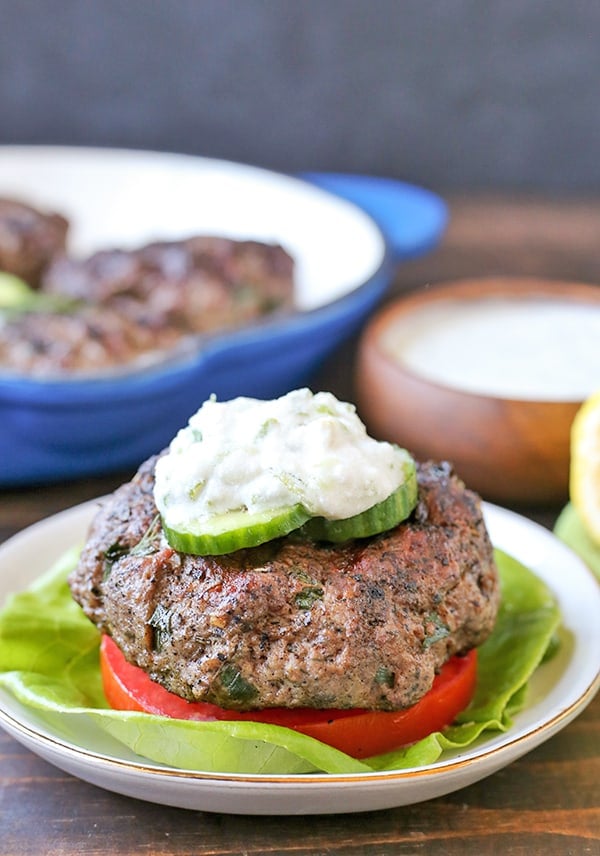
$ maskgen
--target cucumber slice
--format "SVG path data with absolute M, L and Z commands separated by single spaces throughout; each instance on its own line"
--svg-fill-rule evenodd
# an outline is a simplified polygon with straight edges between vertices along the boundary
M 40 292 L 33 289 L 22 279 L 7 272 L 0 271 L 0 313 L 6 313 L 10 315 L 17 315 L 32 312 L 47 312 L 52 313 L 71 312 L 82 304 L 73 298 L 63 295 Z
M 334 521 L 323 517 L 314 517 L 308 520 L 302 528 L 302 533 L 313 540 L 339 543 L 353 539 L 368 537 L 389 530 L 408 517 L 417 504 L 418 490 L 415 466 L 411 463 L 407 468 L 407 475 L 405 481 L 391 494 L 385 499 L 366 510 L 349 518 Z
M 418 497 L 418 489 L 415 463 L 408 455 L 404 467 L 404 482 L 385 499 L 360 513 L 344 519 L 333 520 L 320 516 L 312 516 L 301 503 L 281 508 L 254 513 L 240 510 L 219 514 L 204 520 L 191 521 L 186 527 L 174 528 L 162 520 L 163 530 L 169 545 L 180 552 L 197 555 L 221 555 L 256 546 L 286 535 L 295 530 L 299 530 L 303 536 L 315 541 L 326 541 L 338 543 L 358 538 L 364 538 L 389 530 L 408 517 L 416 505 Z
M 24 306 L 28 306 L 34 298 L 34 292 L 23 280 L 14 275 L 4 271 L 0 271 L 0 309 L 19 309 Z
M 196 525 L 192 523 L 187 530 L 174 529 L 166 525 L 163 519 L 163 530 L 170 546 L 180 552 L 198 555 L 221 555 L 245 548 L 257 546 L 268 541 L 281 537 L 302 526 L 310 517 L 302 505 L 298 504 L 293 506 L 252 514 L 245 511 L 234 511 L 218 515 Z

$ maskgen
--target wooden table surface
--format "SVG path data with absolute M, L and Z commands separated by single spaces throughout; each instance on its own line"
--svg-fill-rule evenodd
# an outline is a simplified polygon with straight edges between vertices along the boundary
M 421 804 L 365 814 L 303 817 L 239 817 L 166 808 L 109 793 L 74 778 L 42 761 L 0 730 L 0 856 L 90 854 L 289 854 L 295 856 L 306 854 L 427 854 L 434 856 L 505 854 L 560 856 L 567 854 L 600 854 L 600 700 L 598 696 L 574 722 L 535 751 L 489 778 L 456 793 Z M 600 283 L 600 200 L 564 200 L 465 196 L 450 198 L 451 223 L 441 246 L 433 254 L 400 267 L 387 299 L 406 290 L 453 278 L 494 274 L 536 275 Z M 131 473 L 119 473 L 114 476 L 0 493 L 0 540 L 44 517 L 115 488 Z M 353 399 L 352 369 L 355 341 L 339 349 L 314 380 L 313 388 L 329 389 L 345 399 Z M 525 513 L 551 527 L 559 509 L 531 509 Z

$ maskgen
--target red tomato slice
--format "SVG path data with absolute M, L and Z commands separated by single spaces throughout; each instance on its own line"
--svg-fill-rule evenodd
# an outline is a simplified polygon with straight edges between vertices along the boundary
M 462 657 L 456 656 L 449 660 L 435 678 L 431 690 L 411 708 L 393 712 L 302 708 L 296 709 L 273 708 L 243 713 L 224 709 L 209 703 L 189 702 L 170 692 L 151 680 L 143 670 L 128 663 L 111 637 L 103 636 L 100 651 L 100 664 L 105 695 L 111 707 L 117 710 L 133 710 L 180 719 L 203 720 L 250 720 L 288 727 L 315 738 L 359 759 L 382 753 L 416 741 L 450 724 L 471 700 L 476 685 L 477 657 L 475 649 Z

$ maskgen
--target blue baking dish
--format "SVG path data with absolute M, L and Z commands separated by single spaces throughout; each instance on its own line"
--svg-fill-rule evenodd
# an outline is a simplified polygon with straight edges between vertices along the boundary
M 144 369 L 94 377 L 46 380 L 0 376 L 0 486 L 15 486 L 71 479 L 133 467 L 164 446 L 210 393 L 224 400 L 238 395 L 271 398 L 308 383 L 323 360 L 346 338 L 357 332 L 386 292 L 397 264 L 433 249 L 443 233 L 448 213 L 444 201 L 432 192 L 399 181 L 358 176 L 316 173 L 293 177 L 228 162 L 159 153 L 55 147 L 0 147 L 0 195 L 13 195 L 32 203 L 61 210 L 80 227 L 75 236 L 75 252 L 85 253 L 100 247 L 138 245 L 144 240 L 185 235 L 192 227 L 199 233 L 240 235 L 281 242 L 298 261 L 301 306 L 293 315 L 241 330 L 204 339 L 191 354 Z M 205 200 L 216 194 L 210 218 L 198 199 Z M 312 238 L 303 245 L 298 233 L 312 229 Z M 357 252 L 363 240 L 367 250 Z M 142 231 L 135 227 L 145 218 Z

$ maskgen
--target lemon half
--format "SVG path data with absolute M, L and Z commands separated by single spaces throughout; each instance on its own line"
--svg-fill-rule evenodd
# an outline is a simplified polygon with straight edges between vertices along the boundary
M 570 499 L 591 538 L 600 545 L 600 389 L 586 400 L 577 413 L 573 422 L 571 430 Z

